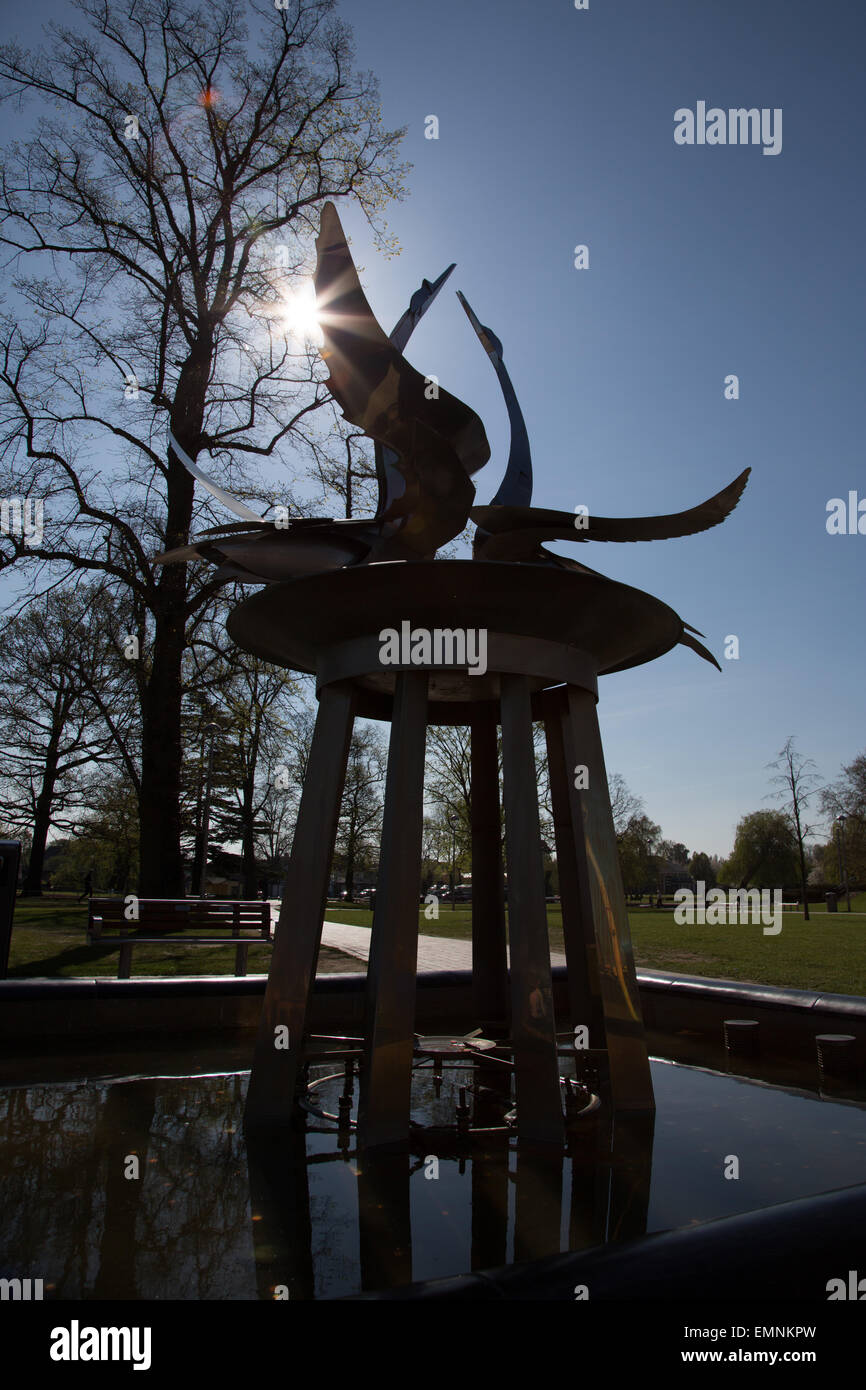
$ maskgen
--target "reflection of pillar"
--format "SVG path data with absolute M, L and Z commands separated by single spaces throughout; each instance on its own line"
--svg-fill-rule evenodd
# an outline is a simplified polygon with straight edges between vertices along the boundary
M 427 704 L 427 674 L 405 670 L 397 676 L 389 750 L 379 871 L 367 976 L 364 1064 L 360 1076 L 358 1124 L 358 1143 L 364 1147 L 404 1143 L 408 1140 L 415 1009 L 420 873 L 423 815 L 423 789 Z
M 309 1190 L 306 1154 L 306 1136 L 301 1128 L 284 1135 L 249 1136 L 246 1144 L 249 1175 L 252 1230 L 257 1292 L 260 1299 L 273 1300 L 276 1286 L 286 1285 L 290 1300 L 314 1298 L 314 1281 Z
M 353 695 L 347 686 L 335 685 L 322 688 L 282 901 L 248 1091 L 244 1121 L 246 1130 L 285 1127 L 290 1121 L 302 1052 L 306 1017 L 315 977 L 330 867 L 344 781 L 353 721 Z M 276 1029 L 283 1024 L 288 1030 L 288 1048 L 275 1047 Z
M 410 1205 L 410 1160 L 408 1154 L 398 1153 L 366 1154 L 359 1162 L 358 1185 L 359 1236 L 362 1291 L 373 1291 L 410 1283 L 412 1279 L 412 1263 Z
M 624 1241 L 634 1239 L 646 1233 L 652 1170 L 652 1154 L 654 1130 L 654 1112 L 624 1114 L 620 1112 L 614 1118 L 613 1148 L 611 1158 L 611 1183 L 607 1241 Z
M 517 1082 L 518 1136 L 523 1139 L 562 1143 L 564 1130 L 557 1059 L 549 951 L 529 683 L 524 675 L 501 676 L 501 705 L 504 795 L 506 835 L 511 992 L 511 1027 Z
M 506 1264 L 507 1254 L 509 1171 L 510 1148 L 508 1132 L 483 1137 L 480 1151 L 474 1152 L 471 1161 L 471 1269 L 494 1268 Z M 475 1066 L 474 1108 L 473 1123 L 477 1128 L 495 1128 L 503 1125 L 504 1115 L 511 1104 L 511 1069 L 499 1063 L 479 1058 Z
M 592 992 L 595 954 L 603 1009 L 612 1096 L 615 1109 L 652 1110 L 654 1105 L 651 1078 L 610 801 L 594 695 L 588 690 L 570 684 L 562 697 L 562 742 L 569 799 L 567 833 L 572 836 L 573 852 L 566 855 L 567 879 L 572 897 L 576 896 L 580 926 L 574 937 L 586 932 L 586 889 L 579 884 L 575 893 L 574 878 L 587 874 L 596 952 L 589 946 L 589 987 Z M 568 777 L 569 771 L 579 765 L 587 768 L 588 779 L 586 789 L 574 789 L 574 777 Z M 566 914 L 566 900 L 563 896 L 563 919 Z M 590 1028 L 590 1046 L 596 1045 Z M 597 1003 L 591 1003 L 597 1017 Z
M 516 1182 L 514 1262 L 527 1261 L 560 1252 L 563 1156 L 556 1152 L 546 1153 L 518 1148 L 516 1159 Z
M 142 1251 L 142 1238 L 136 1231 L 146 1181 L 148 1176 L 148 1144 L 156 1106 L 156 1080 L 144 1080 L 110 1084 L 98 1123 L 93 1151 L 105 1168 L 105 1212 L 99 1250 L 99 1263 L 93 1286 L 93 1296 L 98 1299 L 135 1299 L 140 1297 L 136 1276 L 136 1260 Z M 139 1178 L 126 1177 L 126 1158 L 133 1153 L 138 1157 Z M 160 1239 L 169 1239 L 163 1230 L 158 1232 Z
M 486 705 L 473 711 L 471 730 L 472 921 L 473 990 L 476 1018 L 484 1030 L 507 1028 L 508 1007 L 506 936 L 502 867 L 496 715 Z
M 586 1122 L 586 1127 L 577 1136 L 571 1152 L 571 1185 L 568 1250 L 576 1251 L 605 1243 L 610 1202 L 611 1175 L 610 1162 L 613 1115 L 606 1105 Z

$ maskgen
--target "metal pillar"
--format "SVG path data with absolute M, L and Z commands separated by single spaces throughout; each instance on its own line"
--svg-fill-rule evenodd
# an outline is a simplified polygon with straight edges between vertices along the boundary
M 10 949 L 21 853 L 21 841 L 0 841 L 0 978 L 7 979 Z
M 501 838 L 496 708 L 473 712 L 471 729 L 472 925 L 472 956 L 474 1001 L 477 1021 L 485 1031 L 500 1031 L 508 1026 L 508 974 Z
M 353 695 L 349 686 L 333 685 L 322 690 L 295 831 L 292 853 L 283 889 L 282 903 L 257 1039 L 245 1109 L 244 1126 L 249 1131 L 288 1127 L 291 1122 L 309 1003 L 315 979 L 330 869 L 353 723 Z M 276 1032 L 283 1025 L 288 1036 Z
M 427 704 L 427 673 L 400 671 L 396 681 L 387 774 L 379 873 L 367 977 L 364 1063 L 360 1075 L 358 1143 L 370 1147 L 402 1144 L 408 1141 L 415 1007 Z
M 592 660 L 573 645 L 489 631 L 486 685 L 475 688 L 468 676 L 468 697 L 447 711 L 472 729 L 473 983 L 476 1023 L 510 1032 L 514 1057 L 518 1135 L 521 1140 L 562 1146 L 565 1135 L 552 989 L 533 734 L 533 692 L 546 724 L 568 971 L 571 1026 L 587 1024 L 591 1051 L 606 1058 L 614 1110 L 652 1111 L 652 1087 L 596 711 L 597 686 Z M 329 873 L 354 714 L 358 709 L 392 719 L 379 876 L 367 977 L 364 1056 L 359 1079 L 358 1143 L 365 1148 L 402 1147 L 408 1142 L 414 1034 L 424 770 L 428 699 L 443 704 L 435 665 L 396 668 L 393 698 L 365 689 L 364 680 L 381 675 L 378 638 L 366 634 L 323 646 L 316 658 L 320 704 L 251 1077 L 245 1122 L 248 1130 L 284 1127 L 291 1117 L 317 960 Z M 502 726 L 504 805 L 508 869 L 510 969 L 507 965 L 497 761 L 497 716 Z M 288 1030 L 288 1047 L 281 1047 L 276 1033 Z
M 567 686 L 562 723 L 566 770 L 582 764 L 588 771 L 587 787 L 569 794 L 573 809 L 571 823 L 578 868 L 585 859 L 589 885 L 613 1104 L 615 1109 L 654 1110 L 653 1091 L 624 895 L 594 694 L 574 686 Z
M 544 698 L 545 728 L 561 902 L 564 944 L 567 966 L 571 1031 L 581 1025 L 588 1029 L 588 1048 L 603 1049 L 606 1045 L 604 1011 L 599 977 L 592 902 L 583 827 L 583 807 L 575 783 L 583 781 L 571 726 L 565 715 L 567 710 L 567 689 L 561 688 Z
M 529 683 L 526 676 L 508 674 L 501 677 L 501 704 L 504 794 L 508 883 L 508 909 L 511 987 L 511 1030 L 516 1074 L 518 1135 L 520 1139 L 561 1144 L 565 1136 L 557 1057 L 538 807 Z

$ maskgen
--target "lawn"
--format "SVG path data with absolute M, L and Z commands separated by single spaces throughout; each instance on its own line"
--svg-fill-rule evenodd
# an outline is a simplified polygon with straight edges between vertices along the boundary
M 632 909 L 629 913 L 636 962 L 641 967 L 805 989 L 816 989 L 845 994 L 866 995 L 866 894 L 852 897 L 851 916 L 844 909 L 829 915 L 823 905 L 810 905 L 810 921 L 805 923 L 800 912 L 783 913 L 781 933 L 766 937 L 759 925 L 677 926 L 670 910 Z M 467 939 L 471 936 L 471 907 L 441 905 L 438 920 L 426 919 L 423 907 L 419 912 L 419 929 L 426 934 Z M 326 918 L 369 927 L 372 915 L 369 909 L 329 908 Z M 551 948 L 563 951 L 561 908 L 557 905 L 547 907 Z
M 637 908 L 629 913 L 637 964 L 647 968 L 668 969 L 683 973 L 866 996 L 866 893 L 852 900 L 853 913 L 827 914 L 823 906 L 811 908 L 812 918 L 807 924 L 798 913 L 784 913 L 781 934 L 765 937 L 760 926 L 678 926 L 671 912 Z M 86 943 L 87 908 L 76 904 L 72 895 L 17 900 L 10 958 L 10 977 L 115 977 L 117 972 L 118 950 Z M 175 945 L 137 947 L 133 956 L 133 975 L 234 974 L 234 947 L 203 948 Z M 468 939 L 471 934 L 471 905 L 441 905 L 438 921 L 426 918 L 424 907 L 419 909 L 419 930 L 425 934 Z M 329 905 L 325 918 L 363 926 L 371 925 L 371 910 Z M 358 970 L 358 961 L 323 947 L 319 967 L 324 970 Z M 250 945 L 248 969 L 251 974 L 268 972 L 271 950 L 267 945 Z M 548 918 L 552 949 L 563 950 L 561 908 L 550 904 Z

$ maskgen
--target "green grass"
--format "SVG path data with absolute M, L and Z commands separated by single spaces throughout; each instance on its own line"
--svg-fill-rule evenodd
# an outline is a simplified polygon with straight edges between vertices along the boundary
M 827 914 L 825 905 L 810 905 L 810 922 L 804 922 L 801 913 L 783 913 L 782 930 L 777 936 L 764 936 L 761 926 L 678 926 L 669 910 L 633 909 L 629 913 L 636 962 L 641 967 L 780 986 L 866 996 L 866 894 L 852 896 L 852 913 Z M 419 930 L 425 934 L 464 939 L 471 937 L 471 907 L 459 906 L 453 911 L 443 903 L 438 920 L 426 920 L 423 907 L 419 913 Z M 326 919 L 362 926 L 371 925 L 371 910 L 339 907 L 327 910 Z M 552 950 L 563 951 L 562 921 L 560 905 L 548 906 L 548 925 Z
M 866 893 L 852 899 L 853 912 L 828 915 L 823 906 L 813 906 L 808 924 L 796 913 L 785 913 L 779 936 L 764 936 L 760 926 L 677 926 L 670 912 L 636 908 L 629 915 L 637 965 L 705 976 L 866 996 Z M 85 943 L 87 905 L 76 905 L 72 894 L 17 901 L 10 957 L 10 978 L 117 976 L 118 950 Z M 132 975 L 234 974 L 234 947 L 205 948 L 174 945 L 135 947 Z M 441 906 L 438 920 L 427 919 L 419 907 L 419 929 L 422 933 L 466 940 L 471 936 L 471 905 Z M 373 915 L 369 909 L 331 905 L 325 918 L 370 927 Z M 263 973 L 269 969 L 271 950 L 266 945 L 250 945 L 248 972 Z M 563 950 L 561 910 L 558 904 L 548 906 L 548 921 L 552 949 Z M 321 967 L 359 969 L 358 962 L 323 949 Z

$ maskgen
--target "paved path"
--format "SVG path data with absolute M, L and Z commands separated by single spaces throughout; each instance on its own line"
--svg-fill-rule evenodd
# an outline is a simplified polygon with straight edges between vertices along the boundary
M 470 941 L 421 934 L 418 939 L 418 972 L 449 970 L 468 970 L 472 965 L 472 950 Z M 326 921 L 323 928 L 322 940 L 323 944 L 365 961 L 369 956 L 371 928 Z M 551 952 L 552 965 L 565 965 L 565 957 L 563 953 Z
M 421 934 L 418 939 L 418 973 L 426 972 L 470 969 L 472 962 L 471 941 Z M 355 925 L 325 921 L 322 936 L 322 944 L 363 961 L 368 961 L 372 929 Z M 280 908 L 280 900 L 270 900 L 274 928 L 277 924 Z M 551 964 L 555 966 L 566 964 L 564 953 L 555 951 L 551 953 Z

